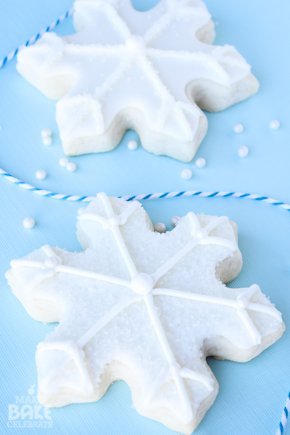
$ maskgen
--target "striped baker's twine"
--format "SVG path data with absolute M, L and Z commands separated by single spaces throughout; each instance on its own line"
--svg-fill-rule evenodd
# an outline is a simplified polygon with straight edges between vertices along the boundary
M 29 46 L 36 42 L 43 34 L 52 30 L 53 29 L 60 23 L 73 14 L 74 10 L 73 6 L 64 14 L 58 19 L 45 28 L 15 49 L 15 50 L 11 52 L 1 60 L 0 61 L 0 67 L 1 69 L 4 65 L 15 57 L 19 51 L 23 49 L 24 47 Z
M 290 412 L 290 392 L 289 392 L 285 406 L 283 410 L 283 411 L 280 423 L 279 422 L 279 427 L 276 433 L 276 435 L 282 435 L 284 432 L 284 430 L 288 420 L 288 416 Z
M 212 192 L 190 191 L 181 191 L 177 192 L 158 193 L 148 194 L 142 194 L 131 196 L 122 196 L 118 198 L 128 201 L 167 198 L 196 196 L 203 197 L 225 197 L 244 198 L 264 202 L 284 209 L 290 212 L 290 205 L 269 197 L 263 196 L 257 194 L 230 192 Z M 55 199 L 82 202 L 91 202 L 96 196 L 81 196 L 56 193 L 38 188 L 20 180 L 0 168 L 0 175 L 4 176 L 9 181 L 16 184 L 25 189 L 33 192 L 41 196 L 49 197 Z

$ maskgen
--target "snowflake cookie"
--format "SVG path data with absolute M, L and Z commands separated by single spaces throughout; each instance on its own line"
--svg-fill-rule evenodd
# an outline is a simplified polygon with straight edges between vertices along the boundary
M 73 253 L 46 245 L 21 259 L 12 261 L 7 277 L 12 290 L 32 317 L 42 322 L 59 322 L 58 326 L 37 348 L 36 358 L 39 376 L 38 399 L 44 406 L 62 406 L 77 402 L 91 402 L 100 399 L 114 380 L 124 379 L 131 388 L 134 405 L 139 413 L 159 421 L 173 429 L 188 434 L 195 429 L 217 395 L 218 384 L 206 361 L 207 355 L 243 362 L 256 356 L 281 336 L 284 329 L 281 315 L 255 284 L 248 288 L 228 288 L 223 283 L 230 281 L 240 272 L 242 260 L 237 244 L 236 225 L 226 217 L 198 216 L 191 212 L 181 219 L 173 230 L 164 234 L 154 232 L 149 218 L 139 202 L 129 203 L 123 200 L 108 197 L 102 192 L 78 215 L 77 234 L 84 251 L 79 253 Z
M 33 46 L 24 48 L 18 55 L 18 71 L 49 98 L 60 100 L 56 106 L 56 116 L 64 151 L 68 155 L 109 151 L 116 147 L 127 129 L 137 130 L 144 149 L 158 155 L 163 154 L 186 162 L 192 159 L 207 130 L 207 120 L 200 108 L 213 112 L 222 110 L 254 94 L 258 88 L 258 82 L 250 72 L 250 67 L 234 47 L 227 45 L 221 47 L 210 45 L 215 38 L 214 25 L 204 3 L 199 0 L 161 0 L 156 7 L 146 12 L 135 11 L 129 0 L 77 0 L 75 4 L 74 23 L 77 33 L 69 36 L 60 37 L 53 33 L 47 33 Z

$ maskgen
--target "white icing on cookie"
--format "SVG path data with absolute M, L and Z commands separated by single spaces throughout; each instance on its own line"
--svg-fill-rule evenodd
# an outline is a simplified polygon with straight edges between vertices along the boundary
M 184 160 L 190 161 L 206 131 L 205 117 L 193 100 L 207 93 L 205 101 L 197 101 L 211 111 L 220 110 L 249 96 L 257 90 L 257 83 L 252 75 L 249 83 L 244 83 L 241 91 L 238 84 L 250 76 L 250 67 L 240 54 L 231 46 L 218 47 L 202 42 L 196 35 L 208 25 L 207 37 L 212 40 L 214 33 L 211 27 L 211 18 L 204 4 L 198 0 L 163 0 L 152 10 L 141 12 L 134 10 L 129 0 L 106 1 L 102 0 L 77 0 L 75 4 L 75 25 L 78 31 L 75 35 L 60 37 L 53 33 L 47 33 L 33 46 L 24 48 L 19 54 L 17 67 L 20 73 L 49 97 L 59 99 L 56 116 L 62 141 L 68 154 L 78 154 L 90 151 L 103 151 L 114 148 L 118 143 L 112 137 L 109 141 L 109 130 L 119 114 L 124 114 L 123 130 L 133 126 L 142 134 L 144 121 L 153 139 L 154 134 L 181 145 L 172 151 L 170 143 L 165 144 L 162 153 Z M 161 154 L 157 145 L 149 151 Z M 211 86 L 217 86 L 219 95 L 215 95 Z M 126 114 L 127 109 L 134 109 L 133 116 Z M 148 150 L 147 139 L 141 138 L 143 144 Z M 137 113 L 141 114 L 143 121 L 136 120 Z M 80 138 L 82 143 L 79 149 Z
M 23 259 L 12 261 L 8 277 L 12 289 L 30 312 L 34 312 L 33 301 L 53 301 L 60 311 L 60 324 L 48 338 L 38 346 L 37 357 L 39 373 L 39 390 L 44 402 L 54 400 L 67 388 L 90 400 L 96 400 L 98 389 L 102 383 L 100 376 L 108 370 L 107 365 L 114 360 L 126 365 L 139 386 L 138 407 L 145 414 L 160 408 L 167 408 L 177 421 L 185 426 L 192 425 L 201 404 L 206 399 L 216 394 L 215 380 L 203 359 L 203 346 L 207 340 L 217 340 L 217 346 L 227 354 L 228 347 L 247 353 L 257 354 L 264 338 L 279 331 L 282 326 L 281 315 L 262 294 L 258 286 L 254 285 L 247 289 L 229 289 L 216 279 L 216 267 L 224 260 L 238 250 L 233 230 L 226 217 L 213 218 L 204 216 L 198 217 L 192 212 L 180 220 L 175 229 L 165 234 L 153 232 L 139 203 L 112 199 L 101 193 L 78 217 L 78 230 L 81 244 L 88 249 L 82 253 L 71 253 L 46 246 Z M 227 341 L 220 343 L 219 336 Z

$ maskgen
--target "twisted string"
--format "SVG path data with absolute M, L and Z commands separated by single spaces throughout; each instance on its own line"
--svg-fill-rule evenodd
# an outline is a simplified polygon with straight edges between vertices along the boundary
M 72 6 L 69 10 L 55 21 L 50 24 L 49 26 L 42 30 L 38 33 L 22 44 L 2 59 L 0 61 L 0 69 L 8 62 L 14 58 L 20 50 L 22 50 L 24 47 L 29 46 L 36 42 L 43 34 L 52 30 L 53 29 L 60 23 L 73 14 L 74 10 Z
M 189 191 L 180 191 L 178 192 L 155 193 L 149 194 L 142 194 L 131 196 L 122 196 L 118 198 L 128 201 L 138 200 L 161 199 L 159 198 L 187 197 L 192 196 L 199 197 L 205 197 L 209 198 L 214 197 L 229 197 L 249 199 L 266 203 L 282 208 L 290 212 L 290 205 L 269 197 L 256 194 L 233 192 L 223 192 L 225 191 L 215 192 Z M 91 202 L 96 196 L 85 196 L 71 195 L 56 193 L 38 188 L 20 180 L 0 168 L 0 174 L 9 181 L 27 190 L 29 190 L 41 196 L 49 197 L 54 199 L 81 202 Z
M 230 197 L 250 199 L 267 203 L 284 209 L 288 211 L 290 210 L 290 205 L 269 197 L 255 194 L 232 192 L 212 192 L 190 191 L 182 191 L 178 192 L 157 193 L 149 194 L 143 194 L 132 196 L 126 196 L 118 197 L 127 201 L 153 199 L 178 197 L 187 196 L 214 197 Z M 61 200 L 84 202 L 89 202 L 93 200 L 95 196 L 83 196 L 60 194 L 38 188 L 20 180 L 0 168 L 0 175 L 4 176 L 7 180 L 35 193 L 39 195 Z M 0 69 L 5 66 L 5 64 L 14 58 L 20 50 L 35 43 L 43 34 L 50 31 L 67 18 L 72 15 L 74 11 L 74 7 L 71 7 L 68 11 L 44 29 L 19 46 L 2 59 L 0 61 Z M 283 435 L 288 420 L 288 416 L 290 412 L 290 392 L 289 392 L 276 435 Z
M 276 433 L 276 435 L 282 435 L 284 432 L 284 430 L 288 420 L 288 416 L 290 412 L 290 391 L 289 393 L 286 402 L 285 407 L 284 407 L 280 423 L 279 422 L 279 427 Z

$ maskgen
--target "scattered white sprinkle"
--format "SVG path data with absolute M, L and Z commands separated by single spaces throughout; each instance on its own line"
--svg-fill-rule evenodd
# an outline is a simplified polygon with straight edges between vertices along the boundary
M 87 207 L 80 207 L 78 210 L 78 215 L 79 215 L 83 214 L 86 208 Z
M 127 146 L 129 150 L 136 150 L 138 146 L 138 144 L 135 140 L 132 140 L 128 141 L 128 142 Z
M 206 165 L 206 160 L 203 158 L 198 158 L 196 161 L 196 166 L 199 168 L 204 168 Z
M 277 120 L 272 120 L 269 125 L 271 129 L 275 130 L 279 129 L 280 125 L 280 122 Z
M 59 160 L 59 165 L 62 167 L 66 167 L 68 165 L 69 161 L 66 157 L 64 157 Z
M 188 169 L 184 169 L 181 173 L 181 178 L 185 180 L 187 180 L 191 179 L 192 175 L 192 171 Z
M 34 227 L 35 225 L 35 221 L 32 217 L 28 217 L 23 220 L 23 226 L 28 229 L 30 229 Z
M 44 170 L 40 169 L 42 170 L 38 170 L 36 173 L 36 178 L 41 180 L 46 178 L 47 174 Z
M 163 233 L 166 231 L 166 227 L 164 223 L 158 222 L 160 223 L 156 223 L 154 227 L 154 231 L 156 232 Z
M 47 146 L 51 145 L 52 143 L 52 138 L 49 136 L 45 137 L 43 139 L 43 144 Z
M 181 218 L 178 216 L 173 216 L 171 220 L 171 224 L 173 227 L 177 227 L 176 226 L 180 220 Z
M 247 147 L 246 146 L 242 146 L 238 149 L 238 153 L 239 157 L 242 157 L 243 158 L 247 156 L 249 151 Z
M 244 130 L 244 128 L 242 124 L 236 124 L 233 129 L 235 133 L 242 133 Z
M 46 137 L 50 137 L 52 135 L 52 131 L 48 128 L 44 128 L 41 132 L 41 136 L 44 138 Z
M 73 172 L 75 171 L 77 167 L 75 163 L 73 162 L 69 162 L 66 166 L 66 168 L 69 172 Z

